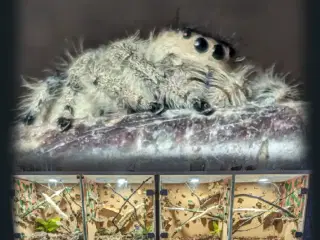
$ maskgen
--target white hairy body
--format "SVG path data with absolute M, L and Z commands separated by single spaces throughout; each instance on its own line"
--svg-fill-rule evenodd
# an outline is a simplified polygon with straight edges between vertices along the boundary
M 31 90 L 24 98 L 20 105 L 21 115 L 31 118 L 33 124 L 40 125 L 44 123 L 59 123 L 61 130 L 67 129 L 71 120 L 82 119 L 96 119 L 111 113 L 121 113 L 125 114 L 129 111 L 148 111 L 161 112 L 165 106 L 172 109 L 186 108 L 191 110 L 197 101 L 204 101 L 209 104 L 210 108 L 239 106 L 253 102 L 261 105 L 276 104 L 287 98 L 294 98 L 297 94 L 295 88 L 286 84 L 283 77 L 274 75 L 272 69 L 268 71 L 259 71 L 253 66 L 249 64 L 239 64 L 236 68 L 230 67 L 228 53 L 223 59 L 217 60 L 212 57 L 212 50 L 218 42 L 210 38 L 206 38 L 208 45 L 208 50 L 202 53 L 197 52 L 194 47 L 194 43 L 201 35 L 194 33 L 185 39 L 180 31 L 166 30 L 155 36 L 152 33 L 149 39 L 143 40 L 136 35 L 110 43 L 97 49 L 83 51 L 75 57 L 69 55 L 69 62 L 64 69 L 64 78 L 51 77 L 42 82 L 26 83 L 25 86 Z M 227 54 L 229 49 L 224 45 L 224 49 Z

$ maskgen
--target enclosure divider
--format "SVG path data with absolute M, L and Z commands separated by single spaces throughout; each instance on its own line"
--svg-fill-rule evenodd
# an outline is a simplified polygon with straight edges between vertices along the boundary
M 87 240 L 87 227 L 86 214 L 85 209 L 84 194 L 85 196 L 84 192 L 83 183 L 83 178 L 84 178 L 82 174 L 81 174 L 76 177 L 79 179 L 80 187 L 81 202 L 82 206 L 82 214 L 83 230 L 84 240 Z
M 160 175 L 156 174 L 158 175 L 154 175 L 155 191 L 155 198 L 154 202 L 155 206 L 155 240 L 159 240 L 160 238 L 160 223 L 161 219 L 160 212 Z
M 307 184 L 308 192 L 306 198 L 305 204 L 305 208 L 303 216 L 304 222 L 302 232 L 303 230 L 303 237 L 306 239 L 311 239 L 311 225 L 312 207 L 312 202 L 313 196 L 311 195 L 315 194 L 311 192 L 310 190 L 314 186 L 310 187 L 310 183 L 313 183 L 313 180 L 309 179 L 312 178 L 312 175 L 308 175 L 308 186 Z
M 235 182 L 235 174 L 232 174 L 231 188 L 230 199 L 231 199 L 230 202 L 230 208 L 228 224 L 228 240 L 232 240 L 232 233 L 233 219 L 233 215 L 234 199 Z
M 306 182 L 306 186 L 305 186 L 308 190 L 307 194 L 306 194 L 303 208 L 302 217 L 303 221 L 302 219 L 301 229 L 300 230 L 303 234 L 304 236 L 305 232 L 304 234 L 305 230 L 304 232 L 306 222 L 307 206 L 309 199 L 309 192 L 310 186 L 309 188 L 310 179 L 310 175 L 308 175 L 307 178 Z

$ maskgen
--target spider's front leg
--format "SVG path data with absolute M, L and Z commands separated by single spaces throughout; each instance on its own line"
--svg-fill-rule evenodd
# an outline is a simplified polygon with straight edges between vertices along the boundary
M 206 100 L 202 99 L 194 99 L 193 108 L 198 112 L 203 115 L 208 116 L 212 115 L 215 111 L 215 110 Z
M 25 125 L 30 125 L 34 124 L 36 120 L 44 121 L 47 113 L 51 110 L 52 106 L 56 101 L 59 97 L 64 86 L 64 82 L 62 79 L 55 77 L 48 77 L 45 81 L 33 83 L 25 83 L 24 87 L 28 88 L 30 91 L 29 93 L 23 96 L 23 101 L 19 103 L 20 116 L 22 117 L 22 120 Z M 41 120 L 41 113 L 43 118 Z
M 60 99 L 62 106 L 61 104 L 60 108 L 56 122 L 56 123 L 61 132 L 68 131 L 72 126 L 72 124 L 74 120 L 75 108 L 75 98 L 76 94 L 79 94 L 79 92 L 74 90 L 70 85 L 69 85 L 64 88 L 61 99 Z
M 187 101 L 189 106 L 199 113 L 206 116 L 212 115 L 215 111 L 214 105 L 210 104 L 208 97 L 207 99 L 209 84 L 209 79 L 212 74 L 209 69 L 203 66 L 199 66 L 195 64 L 186 63 L 181 66 L 182 67 L 182 71 L 186 73 L 186 79 L 187 83 L 185 89 L 189 90 L 187 93 L 188 95 L 184 98 L 188 100 Z
M 140 84 L 136 82 L 137 85 L 133 86 L 129 86 L 125 89 L 123 91 L 123 102 L 125 103 L 126 109 L 132 113 L 137 112 L 151 112 L 155 114 L 160 114 L 165 111 L 164 105 L 163 101 L 160 101 L 152 92 L 148 87 L 144 86 L 143 82 L 140 82 Z
M 164 102 L 160 95 L 161 89 L 160 90 L 161 83 L 166 82 L 166 74 L 162 69 L 158 68 L 150 62 L 143 58 L 138 56 L 139 55 L 132 54 L 126 61 L 122 63 L 125 67 L 125 69 L 122 73 L 123 78 L 126 82 L 123 94 L 127 100 L 128 104 L 133 110 L 138 112 L 145 111 L 149 111 L 155 114 L 160 114 L 165 111 Z
M 69 105 L 66 105 L 62 114 L 63 116 L 58 118 L 57 120 L 57 124 L 59 128 L 62 132 L 69 130 L 72 126 L 73 120 L 73 107 Z
M 152 63 L 148 61 L 144 58 L 137 55 L 137 54 L 133 54 L 127 59 L 127 63 L 130 68 L 134 71 L 136 71 L 143 75 L 143 78 L 146 80 L 152 81 L 154 85 L 155 84 L 159 84 L 159 81 L 162 81 L 166 76 L 165 72 L 158 68 Z

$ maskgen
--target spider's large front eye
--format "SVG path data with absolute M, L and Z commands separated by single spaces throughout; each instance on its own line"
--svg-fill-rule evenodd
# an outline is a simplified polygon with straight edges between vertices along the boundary
M 183 38 L 188 39 L 191 37 L 192 33 L 191 29 L 187 28 L 186 28 L 182 30 L 183 36 Z
M 220 60 L 224 59 L 225 55 L 225 51 L 223 46 L 220 44 L 216 44 L 214 47 L 214 49 L 212 55 L 216 60 Z
M 198 37 L 195 41 L 194 46 L 196 50 L 200 53 L 203 53 L 207 51 L 209 46 L 209 45 L 206 39 L 201 37 L 199 39 Z

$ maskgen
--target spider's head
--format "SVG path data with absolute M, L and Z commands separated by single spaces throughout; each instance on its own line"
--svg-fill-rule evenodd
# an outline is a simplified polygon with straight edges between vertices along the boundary
M 169 55 L 174 55 L 183 61 L 195 62 L 210 67 L 214 69 L 218 67 L 219 68 L 234 58 L 236 53 L 234 48 L 231 45 L 224 41 L 212 38 L 195 30 L 188 28 L 184 28 L 182 29 L 173 30 L 171 29 L 160 32 L 157 36 L 152 38 L 149 50 L 147 51 L 147 55 L 153 62 L 159 62 Z
M 245 101 L 247 93 L 243 90 L 246 78 L 252 69 L 252 67 L 242 62 L 238 64 L 238 57 L 234 48 L 227 42 L 192 29 L 188 28 L 174 30 L 170 29 L 161 32 L 157 35 L 150 38 L 149 47 L 146 52 L 147 59 L 155 63 L 161 63 L 166 61 L 168 56 L 172 60 L 169 63 L 177 66 L 182 64 L 198 70 L 196 75 L 191 77 L 206 85 L 207 91 L 206 97 L 210 105 L 215 106 L 237 105 Z M 201 84 L 198 89 L 202 89 Z

